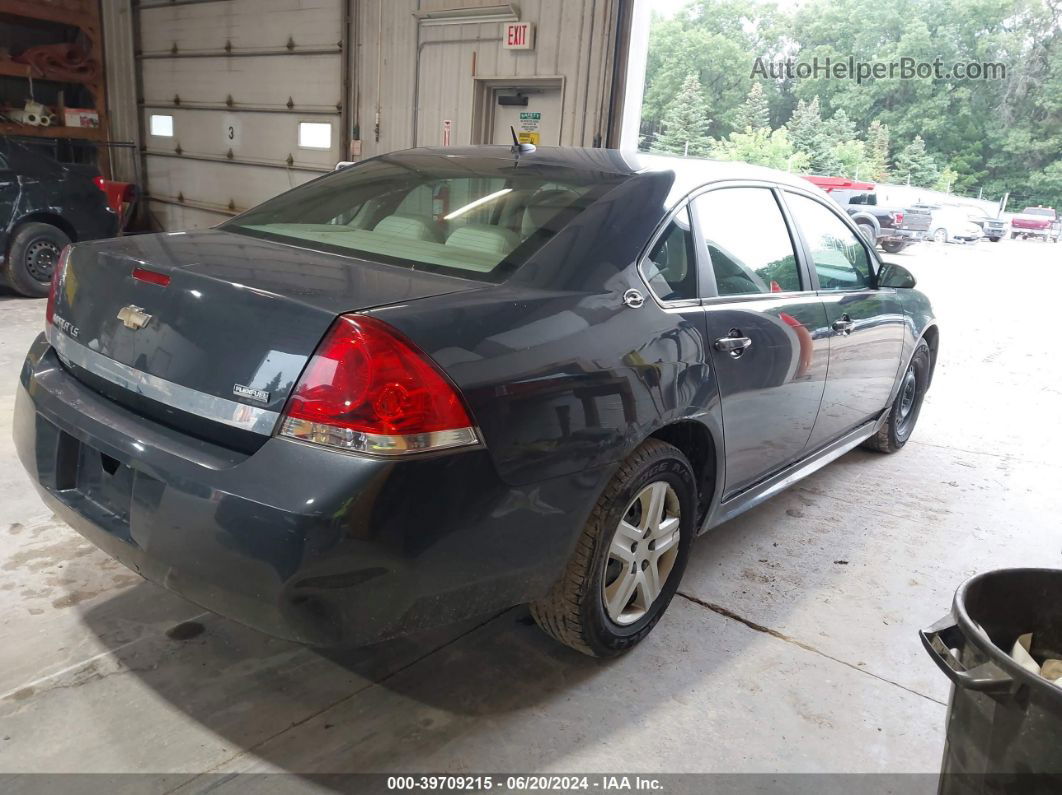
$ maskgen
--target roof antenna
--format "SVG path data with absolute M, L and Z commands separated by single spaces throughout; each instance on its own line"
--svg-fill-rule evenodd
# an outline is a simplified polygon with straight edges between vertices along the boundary
M 521 143 L 518 138 L 517 134 L 514 127 L 510 124 L 510 129 L 513 141 L 513 145 L 510 150 L 513 155 L 518 159 L 521 154 L 528 154 L 536 151 L 536 145 L 529 143 Z

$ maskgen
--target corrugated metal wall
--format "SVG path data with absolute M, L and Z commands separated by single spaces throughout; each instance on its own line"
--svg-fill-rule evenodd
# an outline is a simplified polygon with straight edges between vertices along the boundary
M 525 0 L 516 4 L 489 0 L 142 0 L 131 10 L 131 0 L 102 0 L 107 34 L 108 71 L 115 138 L 138 139 L 143 148 L 143 170 L 152 213 L 167 230 L 206 226 L 331 169 L 338 160 L 349 159 L 348 139 L 357 138 L 353 160 L 416 145 L 441 145 L 443 119 L 451 121 L 451 144 L 471 143 L 478 87 L 499 79 L 553 78 L 562 87 L 560 144 L 600 146 L 606 136 L 619 0 Z M 530 51 L 503 48 L 504 16 L 536 24 L 536 47 Z M 304 120 L 332 124 L 332 146 L 325 150 L 298 147 L 298 124 Z M 173 137 L 152 135 L 151 115 L 172 116 Z M 475 13 L 476 21 L 462 21 L 461 14 Z M 342 50 L 350 28 L 354 39 Z
M 536 47 L 532 50 L 507 50 L 502 43 L 504 21 L 460 23 L 458 18 L 442 17 L 447 11 L 479 5 L 493 10 L 499 3 L 438 0 L 370 0 L 358 3 L 356 69 L 358 92 L 356 113 L 364 156 L 419 145 L 441 145 L 443 119 L 452 120 L 451 143 L 471 144 L 476 79 L 551 77 L 562 78 L 564 89 L 560 145 L 594 146 L 602 141 L 606 132 L 618 3 L 614 0 L 527 0 L 513 4 L 521 20 L 536 24 Z M 416 17 L 417 12 L 441 15 L 435 20 Z

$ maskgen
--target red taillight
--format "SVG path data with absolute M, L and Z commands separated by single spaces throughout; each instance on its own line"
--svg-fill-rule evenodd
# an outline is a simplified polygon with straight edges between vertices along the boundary
M 71 247 L 68 245 L 63 248 L 60 254 L 53 269 L 53 273 L 46 308 L 46 329 L 52 325 L 55 311 L 55 306 L 61 284 L 69 258 Z
M 132 272 L 133 278 L 140 281 L 164 287 L 170 284 L 171 278 L 169 275 L 147 269 L 140 267 L 135 267 Z
M 902 212 L 894 212 L 894 224 L 899 225 L 903 223 L 904 215 Z
M 93 177 L 92 180 L 96 187 L 102 191 L 106 192 L 106 185 L 103 176 L 96 175 L 98 176 Z
M 357 314 L 338 317 L 310 360 L 288 402 L 280 429 L 281 435 L 351 451 L 390 455 L 470 445 L 479 441 L 458 391 L 425 355 L 384 322 Z

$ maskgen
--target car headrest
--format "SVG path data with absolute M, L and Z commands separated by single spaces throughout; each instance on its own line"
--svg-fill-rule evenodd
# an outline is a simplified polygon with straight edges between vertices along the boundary
M 574 191 L 559 189 L 552 189 L 539 191 L 531 197 L 521 222 L 521 232 L 526 238 L 542 227 L 558 212 L 571 204 L 576 197 Z
M 384 218 L 374 227 L 374 231 L 406 239 L 439 242 L 440 236 L 431 222 L 427 219 L 421 216 L 402 214 L 394 214 Z
M 498 257 L 500 259 L 513 250 L 521 242 L 519 237 L 513 230 L 487 224 L 468 224 L 457 229 L 446 239 L 446 245 L 471 250 Z

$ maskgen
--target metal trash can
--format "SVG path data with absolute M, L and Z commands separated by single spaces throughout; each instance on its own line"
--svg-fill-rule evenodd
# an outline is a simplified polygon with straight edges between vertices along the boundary
M 926 650 L 952 683 L 947 716 L 946 741 L 938 790 L 939 795 L 975 795 L 1003 793 L 1062 793 L 1062 688 L 1019 665 L 1009 654 L 1020 635 L 1033 632 L 1034 654 L 1062 658 L 1062 569 L 1003 569 L 974 576 L 957 589 L 950 614 L 919 634 Z

